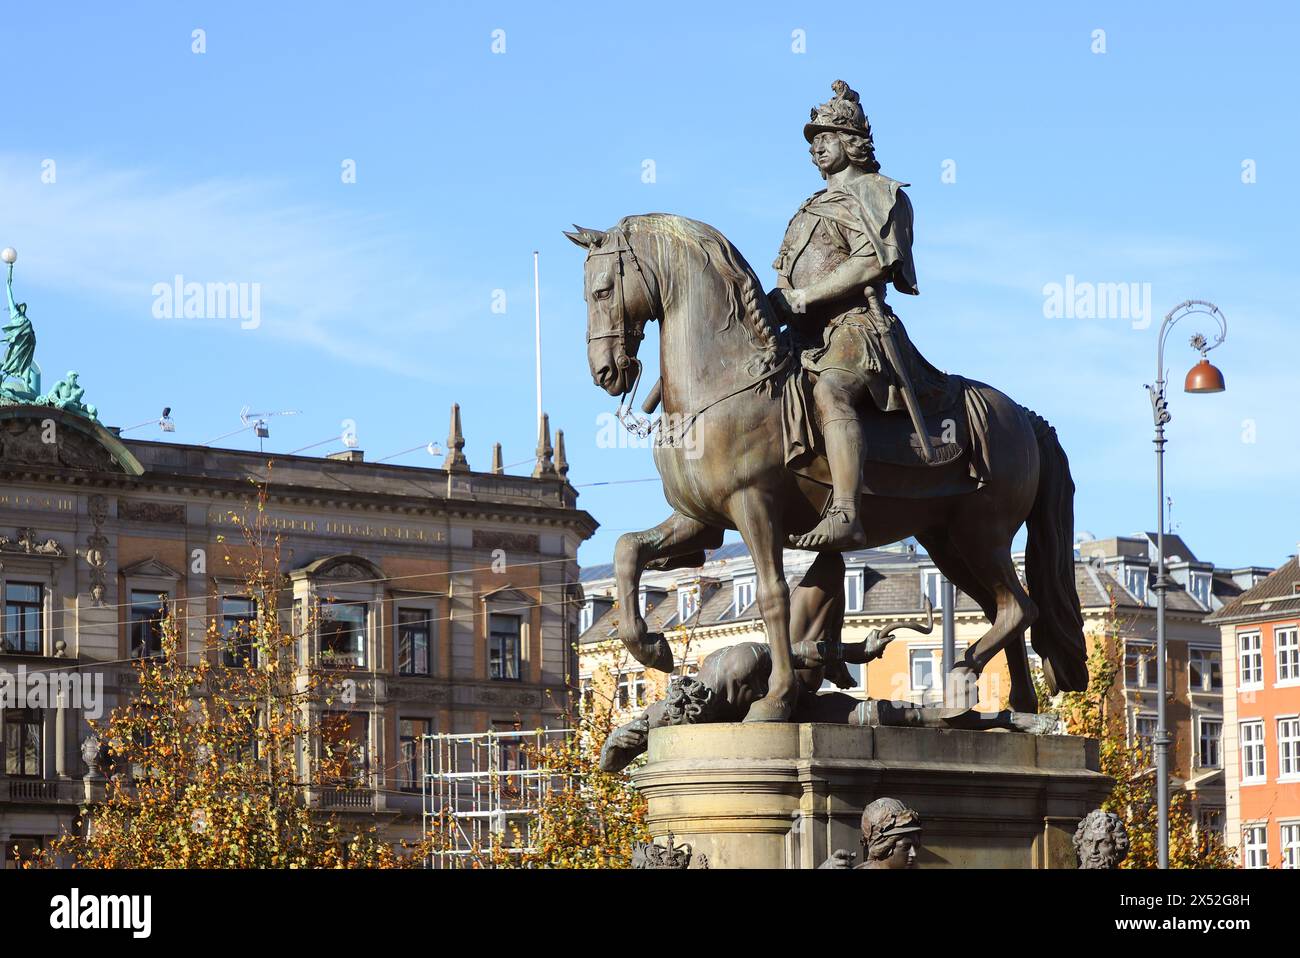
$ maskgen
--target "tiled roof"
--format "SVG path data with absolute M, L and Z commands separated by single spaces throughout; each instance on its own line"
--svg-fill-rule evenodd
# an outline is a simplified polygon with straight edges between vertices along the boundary
M 1300 595 L 1297 591 L 1300 586 L 1300 557 L 1294 557 L 1263 580 L 1230 601 L 1222 609 L 1205 619 L 1210 623 L 1215 623 L 1254 619 L 1266 619 L 1300 612 Z

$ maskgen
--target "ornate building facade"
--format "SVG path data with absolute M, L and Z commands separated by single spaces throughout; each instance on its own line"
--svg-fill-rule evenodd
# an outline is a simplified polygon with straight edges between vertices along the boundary
M 231 517 L 254 508 L 258 488 L 264 488 L 269 526 L 280 538 L 287 593 L 283 608 L 312 609 L 323 624 L 299 638 L 306 662 L 328 648 L 332 665 L 354 680 L 356 697 L 336 718 L 362 755 L 361 789 L 313 791 L 308 800 L 325 809 L 377 816 L 393 839 L 420 836 L 422 734 L 564 726 L 577 670 L 574 648 L 580 591 L 577 549 L 598 524 L 577 506 L 559 434 L 554 460 L 545 425 L 532 477 L 504 475 L 498 450 L 491 472 L 473 471 L 464 458 L 458 408 L 453 408 L 449 453 L 441 469 L 370 463 L 354 450 L 327 457 L 284 456 L 123 438 L 87 416 L 47 406 L 0 405 L 0 588 L 5 600 L 0 676 L 6 695 L 0 715 L 0 842 L 10 865 L 73 825 L 79 807 L 95 794 L 87 718 L 107 714 L 132 693 L 134 658 L 157 653 L 162 603 L 184 620 L 187 656 L 229 664 L 231 649 L 211 646 L 208 622 L 224 627 L 256 614 L 227 555 L 237 532 Z M 47 691 L 32 694 L 36 675 Z

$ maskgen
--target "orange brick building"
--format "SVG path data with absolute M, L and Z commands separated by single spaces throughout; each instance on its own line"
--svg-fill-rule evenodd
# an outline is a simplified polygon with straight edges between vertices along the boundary
M 1237 843 L 1242 866 L 1250 868 L 1300 868 L 1300 566 L 1295 556 L 1278 570 L 1205 620 L 1220 627 L 1224 668 L 1225 770 L 1229 844 Z

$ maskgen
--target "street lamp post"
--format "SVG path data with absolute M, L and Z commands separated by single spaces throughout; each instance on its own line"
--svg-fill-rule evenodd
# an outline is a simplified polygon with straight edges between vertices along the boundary
M 1214 304 L 1199 300 L 1187 300 L 1177 306 L 1166 315 L 1159 332 L 1157 354 L 1157 375 L 1155 384 L 1147 386 L 1151 401 L 1155 431 L 1156 473 L 1158 518 L 1157 533 L 1157 567 L 1154 588 L 1157 599 L 1157 726 L 1154 741 L 1157 762 L 1158 790 L 1158 852 L 1160 869 L 1168 868 L 1169 840 L 1169 773 L 1168 748 L 1172 741 L 1167 726 L 1166 630 L 1165 625 L 1166 593 L 1172 583 L 1166 573 L 1164 547 L 1165 516 L 1164 469 L 1165 425 L 1170 421 L 1165 390 L 1164 346 L 1169 332 L 1180 319 L 1193 314 L 1209 315 L 1217 322 L 1217 336 L 1211 344 L 1199 331 L 1190 340 L 1190 345 L 1201 353 L 1201 360 L 1187 373 L 1184 391 L 1191 393 L 1215 393 L 1226 389 L 1223 374 L 1208 361 L 1207 353 L 1226 339 L 1226 319 Z

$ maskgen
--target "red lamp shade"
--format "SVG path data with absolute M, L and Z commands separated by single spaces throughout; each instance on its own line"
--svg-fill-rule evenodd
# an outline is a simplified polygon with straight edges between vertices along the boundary
M 1226 387 L 1225 379 L 1221 371 L 1209 362 L 1207 358 L 1202 358 L 1188 373 L 1185 380 L 1185 391 L 1189 393 L 1215 393 L 1224 391 Z

